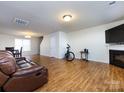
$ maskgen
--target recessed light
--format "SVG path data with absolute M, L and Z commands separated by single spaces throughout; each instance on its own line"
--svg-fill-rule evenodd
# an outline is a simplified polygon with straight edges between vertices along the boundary
M 70 15 L 64 15 L 63 17 L 64 21 L 68 22 L 69 21 L 71 20 L 72 16 Z

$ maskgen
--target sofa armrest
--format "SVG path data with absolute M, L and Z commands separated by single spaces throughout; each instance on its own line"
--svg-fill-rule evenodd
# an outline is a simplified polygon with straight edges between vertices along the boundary
M 0 87 L 2 87 L 5 82 L 9 79 L 9 76 L 6 75 L 0 71 Z
M 16 72 L 11 76 L 13 77 L 24 76 L 36 73 L 36 75 L 40 74 L 42 74 L 38 72 L 42 72 L 41 71 L 43 72 L 44 72 L 45 69 L 46 71 L 45 72 L 48 70 L 46 68 L 44 69 L 44 67 L 42 66 L 33 66 L 33 67 L 26 69 L 21 69 Z

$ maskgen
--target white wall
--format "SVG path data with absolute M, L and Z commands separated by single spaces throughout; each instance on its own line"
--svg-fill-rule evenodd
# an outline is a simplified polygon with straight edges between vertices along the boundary
M 59 54 L 58 50 L 59 52 L 59 33 L 57 32 L 47 35 L 44 35 L 43 39 L 40 45 L 40 54 L 43 55 L 47 56 L 54 57 L 58 58 Z
M 71 52 L 72 50 L 75 54 L 76 58 L 80 58 L 80 51 L 84 49 L 84 48 L 88 48 L 89 50 L 89 60 L 100 62 L 109 63 L 109 49 L 119 49 L 124 50 L 124 45 L 110 45 L 105 43 L 105 30 L 106 30 L 119 25 L 124 23 L 124 20 L 120 20 L 122 21 L 119 21 L 111 23 L 98 26 L 86 29 L 85 29 L 78 31 L 71 32 L 67 33 L 63 32 L 57 32 L 47 35 L 44 36 L 43 42 L 42 42 L 40 47 L 41 51 L 40 53 L 41 55 L 52 56 L 59 58 L 63 58 L 66 51 L 66 45 L 69 41 L 69 43 L 71 46 Z M 56 52 L 51 55 L 50 50 L 51 52 L 51 44 L 50 46 L 51 37 L 53 37 L 57 40 L 54 43 L 56 44 L 55 47 L 57 51 L 53 51 Z
M 43 39 L 40 45 L 40 55 L 50 56 L 50 35 L 45 35 L 44 34 Z
M 40 54 L 40 42 L 41 44 L 40 40 L 41 42 L 40 38 L 36 37 L 32 37 L 31 40 L 31 54 Z
M 59 32 L 55 32 L 55 33 L 50 34 L 50 56 L 53 57 L 59 58 Z
M 3 34 L 0 34 L 0 50 L 5 50 L 5 47 L 9 46 L 12 47 L 14 46 L 14 37 L 12 36 L 7 35 Z
M 89 50 L 89 60 L 97 61 L 100 62 L 109 63 L 109 49 L 122 49 L 122 44 L 121 46 L 119 45 L 107 45 L 105 42 L 105 30 L 106 30 L 113 27 L 124 23 L 124 20 L 120 20 L 122 21 L 115 22 L 108 24 L 103 25 L 90 28 L 78 31 L 68 33 L 67 36 L 68 34 L 69 41 L 72 48 L 72 51 L 75 53 L 76 57 L 76 58 L 80 58 L 80 53 L 78 52 L 84 49 L 84 48 L 88 48 Z M 124 50 L 124 47 L 123 48 Z
M 59 58 L 64 58 L 64 56 L 66 52 L 67 49 L 66 49 L 68 42 L 69 44 L 67 34 L 64 32 L 59 32 L 59 38 L 60 36 L 59 41 Z
M 25 37 L 16 36 L 4 34 L 0 34 L 0 50 L 5 50 L 5 47 L 14 47 L 15 43 L 15 38 L 23 38 Z M 39 49 L 40 51 L 39 47 L 40 48 L 39 38 L 35 37 L 32 37 L 31 40 L 31 51 L 29 52 L 24 52 L 23 55 L 30 55 L 35 54 L 39 54 L 40 53 Z
M 54 33 L 48 35 L 44 35 L 43 41 L 42 42 L 40 46 L 40 54 L 43 55 L 53 57 L 59 58 L 63 58 L 65 53 L 66 49 L 67 40 L 66 33 L 59 31 L 58 32 L 54 32 Z

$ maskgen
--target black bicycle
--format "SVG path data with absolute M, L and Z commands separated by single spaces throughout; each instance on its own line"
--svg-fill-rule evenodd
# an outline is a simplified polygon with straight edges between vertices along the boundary
M 75 58 L 75 54 L 74 53 L 70 51 L 70 46 L 71 45 L 67 44 L 67 51 L 65 55 L 65 59 L 68 61 L 73 61 Z

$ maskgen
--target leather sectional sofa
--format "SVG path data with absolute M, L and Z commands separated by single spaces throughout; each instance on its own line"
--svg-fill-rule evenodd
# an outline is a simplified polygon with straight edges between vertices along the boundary
M 43 67 L 45 66 L 40 66 L 33 62 L 26 62 L 23 60 L 19 62 L 16 62 L 15 58 L 13 56 L 10 52 L 4 51 L 0 51 L 0 87 L 3 91 L 10 92 L 29 92 L 34 90 L 40 87 L 46 83 L 47 83 L 48 79 L 48 72 L 47 68 Z

